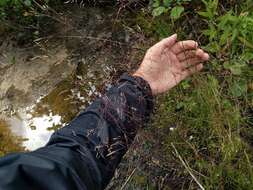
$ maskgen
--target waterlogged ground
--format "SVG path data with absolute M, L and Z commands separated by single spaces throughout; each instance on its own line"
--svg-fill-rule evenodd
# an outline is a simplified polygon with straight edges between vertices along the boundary
M 41 146 L 45 145 L 53 131 L 58 128 L 63 126 L 72 119 L 96 97 L 107 88 L 109 88 L 113 79 L 123 72 L 131 69 L 134 62 L 130 56 L 134 44 L 130 44 L 131 33 L 121 25 L 118 24 L 115 18 L 115 12 L 110 8 L 81 8 L 77 6 L 69 6 L 61 21 L 51 23 L 55 29 L 51 34 L 37 39 L 30 45 L 19 45 L 16 39 L 10 38 L 2 38 L 0 42 L 0 112 L 1 118 L 6 128 L 10 129 L 13 134 L 23 138 L 22 145 L 27 150 L 33 150 Z

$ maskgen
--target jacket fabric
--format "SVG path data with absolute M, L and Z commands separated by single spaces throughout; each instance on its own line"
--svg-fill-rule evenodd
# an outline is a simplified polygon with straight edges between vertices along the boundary
M 153 100 L 150 88 L 147 82 L 138 77 L 134 77 L 124 74 L 116 85 L 111 88 L 107 93 L 98 99 L 66 126 L 60 129 L 53 134 L 46 146 L 32 152 L 11 154 L 4 157 L 0 158 L 0 190 L 100 190 L 104 189 L 110 181 L 121 159 L 134 139 L 138 129 L 146 122 L 153 108 Z

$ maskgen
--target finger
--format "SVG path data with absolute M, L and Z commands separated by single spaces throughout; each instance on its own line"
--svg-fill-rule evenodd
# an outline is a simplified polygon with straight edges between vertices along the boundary
M 192 40 L 188 40 L 186 41 L 181 41 L 176 43 L 171 49 L 173 53 L 177 54 L 181 53 L 185 51 L 192 50 L 196 50 L 198 46 L 198 43 Z
M 209 60 L 210 57 L 209 54 L 205 53 L 202 49 L 199 49 L 199 52 L 197 49 L 196 53 L 196 57 L 197 56 L 203 60 L 205 61 Z
M 190 67 L 198 64 L 203 62 L 205 61 L 197 57 L 194 58 L 191 58 L 181 62 L 180 64 L 182 68 L 182 69 L 186 69 Z
M 182 72 L 181 79 L 182 80 L 196 73 L 197 72 L 201 71 L 203 68 L 203 64 L 200 64 L 196 65 L 187 69 L 186 70 Z
M 181 62 L 186 60 L 192 58 L 196 57 L 196 50 L 188 50 L 190 51 L 186 51 L 181 53 L 177 55 L 178 60 Z
M 202 59 L 206 61 L 209 59 L 209 55 L 206 53 L 201 49 L 196 49 L 198 50 L 189 50 L 178 54 L 177 57 L 180 62 L 181 60 L 181 62 L 191 58 L 197 57 Z
M 174 45 L 175 45 L 177 38 L 177 34 L 175 34 L 171 36 L 162 40 L 155 45 L 154 47 L 159 48 L 161 50 L 165 49 L 166 48 L 170 48 Z

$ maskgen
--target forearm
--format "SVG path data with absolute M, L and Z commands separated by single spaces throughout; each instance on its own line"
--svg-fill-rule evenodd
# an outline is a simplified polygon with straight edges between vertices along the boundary
M 133 140 L 139 127 L 144 124 L 149 115 L 152 110 L 152 99 L 151 92 L 147 83 L 141 80 L 139 81 L 127 76 L 121 78 L 119 84 L 111 88 L 111 90 L 102 97 L 98 99 L 68 125 L 57 131 L 53 134 L 48 144 L 44 147 L 28 154 L 17 154 L 0 160 L 0 177 L 8 175 L 15 171 L 19 181 L 26 180 L 18 168 L 25 168 L 26 175 L 31 177 L 33 181 L 38 181 L 37 187 L 45 183 L 42 177 L 47 177 L 52 180 L 55 180 L 55 188 L 60 188 L 63 184 L 66 190 L 69 187 L 79 189 L 103 189 L 109 182 L 112 177 L 117 166 Z M 14 157 L 17 160 L 10 162 L 7 166 L 3 164 L 5 161 L 13 160 Z M 38 177 L 35 170 L 40 170 L 43 175 Z M 6 187 L 3 180 L 0 186 L 1 187 Z M 16 168 L 12 171 L 9 171 L 9 168 Z M 14 183 L 18 179 L 12 179 Z M 36 163 L 41 161 L 42 165 Z
M 144 80 L 139 79 L 137 80 L 126 75 L 121 77 L 121 78 L 117 86 L 111 88 L 109 92 L 97 100 L 75 119 L 71 123 L 54 134 L 51 139 L 48 145 L 49 146 L 56 144 L 59 139 L 66 138 L 63 136 L 67 136 L 69 140 L 75 142 L 75 147 L 71 148 L 78 150 L 81 154 L 85 154 L 81 148 L 88 149 L 92 156 L 95 164 L 97 165 L 102 177 L 102 186 L 104 187 L 109 181 L 111 179 L 118 164 L 132 142 L 137 132 L 138 128 L 144 124 L 149 116 L 153 106 L 153 102 L 150 89 L 148 85 Z
M 169 90 L 178 84 L 187 77 L 199 71 L 203 68 L 202 62 L 209 60 L 209 55 L 202 50 L 197 48 L 197 43 L 192 40 L 177 42 L 177 34 L 160 41 L 148 50 L 139 69 L 136 71 L 135 76 L 139 76 L 145 79 L 149 84 L 145 81 L 139 82 L 132 78 L 122 78 L 119 83 L 103 96 L 97 100 L 67 126 L 54 133 L 49 143 L 44 147 L 34 152 L 23 154 L 15 154 L 0 159 L 0 189 L 15 189 L 16 186 L 20 189 L 44 189 L 51 190 L 60 189 L 97 190 L 104 189 L 111 179 L 116 168 L 135 136 L 139 127 L 145 122 L 152 110 L 152 101 L 151 90 L 153 95 L 159 94 Z

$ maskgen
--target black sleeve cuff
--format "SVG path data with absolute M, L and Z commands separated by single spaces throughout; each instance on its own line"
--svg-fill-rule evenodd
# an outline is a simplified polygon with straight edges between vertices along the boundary
M 154 106 L 154 97 L 153 97 L 151 88 L 148 82 L 142 78 L 141 77 L 133 76 L 132 76 L 126 73 L 125 73 L 120 77 L 119 82 L 119 83 L 127 81 L 131 83 L 136 86 L 142 92 L 143 96 L 146 101 L 147 105 L 146 113 L 145 116 L 148 117 L 149 117 L 153 110 Z

